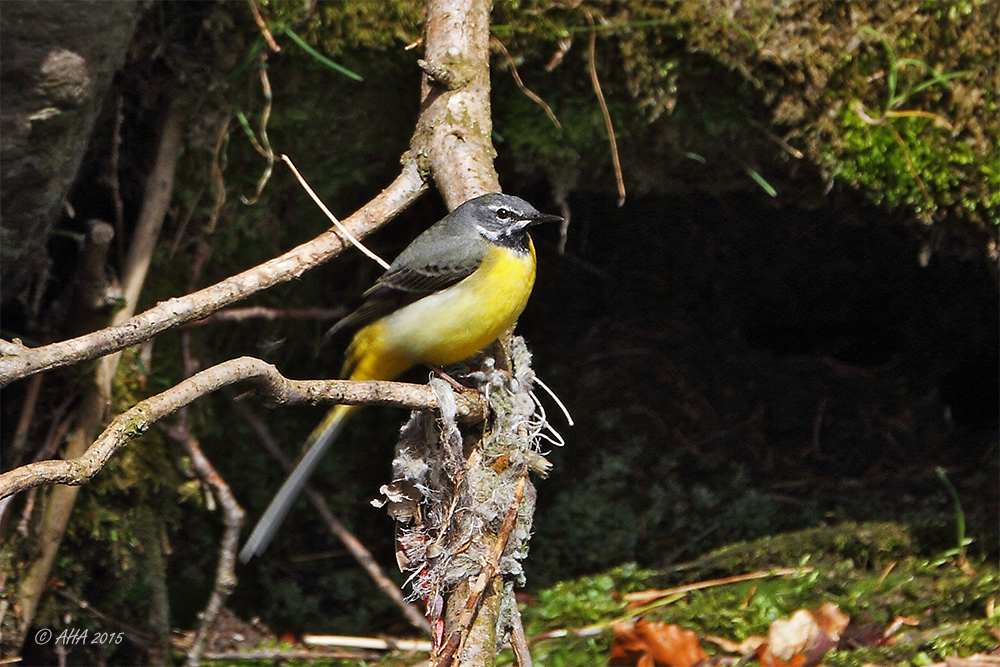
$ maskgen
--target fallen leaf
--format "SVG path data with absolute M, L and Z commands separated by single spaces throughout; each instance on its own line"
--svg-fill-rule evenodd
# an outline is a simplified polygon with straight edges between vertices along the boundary
M 827 603 L 814 610 L 799 609 L 787 620 L 780 619 L 773 622 L 769 629 L 767 642 L 758 653 L 761 664 L 767 667 L 808 667 L 819 664 L 826 652 L 835 646 L 849 621 L 849 617 L 842 613 L 835 604 Z
M 806 661 L 805 656 L 801 654 L 795 654 L 787 661 L 773 655 L 769 650 L 769 646 L 765 642 L 757 651 L 756 656 L 762 667 L 801 667 Z
M 850 620 L 848 616 L 842 612 L 836 604 L 831 603 L 827 603 L 811 611 L 812 615 L 821 631 L 823 631 L 836 644 Z
M 789 661 L 794 656 L 805 652 L 818 638 L 820 630 L 813 616 L 807 610 L 799 609 L 788 620 L 780 619 L 774 621 L 771 625 L 768 632 L 768 642 L 770 654 L 783 661 Z
M 623 622 L 615 624 L 614 629 L 615 636 L 610 658 L 610 664 L 618 666 L 653 667 L 690 667 L 708 657 L 698 640 L 696 633 L 683 629 L 676 625 L 657 622 L 648 622 L 643 617 L 633 623 Z
M 754 635 L 750 636 L 742 642 L 737 643 L 718 636 L 710 635 L 703 635 L 702 639 L 710 642 L 718 646 L 724 651 L 730 653 L 736 653 L 745 656 L 753 655 L 767 640 L 764 636 Z

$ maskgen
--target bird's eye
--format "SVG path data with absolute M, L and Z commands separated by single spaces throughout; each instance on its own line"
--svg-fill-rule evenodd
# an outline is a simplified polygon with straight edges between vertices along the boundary
M 508 209 L 504 208 L 500 208 L 496 210 L 496 217 L 501 220 L 505 220 L 509 219 L 512 215 Z

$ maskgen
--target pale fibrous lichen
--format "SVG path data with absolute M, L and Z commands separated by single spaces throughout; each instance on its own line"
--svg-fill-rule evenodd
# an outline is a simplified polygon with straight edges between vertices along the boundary
M 538 469 L 540 435 L 547 425 L 531 391 L 534 381 L 529 352 L 521 337 L 512 338 L 510 348 L 510 372 L 499 368 L 487 357 L 477 371 L 457 376 L 478 386 L 490 405 L 488 422 L 460 431 L 454 390 L 448 382 L 435 377 L 429 381 L 438 398 L 439 413 L 415 412 L 403 427 L 393 463 L 393 482 L 382 487 L 384 499 L 379 502 L 397 522 L 397 561 L 402 571 L 410 574 L 411 597 L 425 601 L 430 617 L 439 616 L 442 602 L 450 589 L 460 582 L 476 577 L 496 540 L 498 531 L 515 500 L 518 483 L 528 470 Z M 527 481 L 520 501 L 515 525 L 500 559 L 498 571 L 509 584 L 524 585 L 523 559 L 527 556 L 535 499 L 535 488 Z

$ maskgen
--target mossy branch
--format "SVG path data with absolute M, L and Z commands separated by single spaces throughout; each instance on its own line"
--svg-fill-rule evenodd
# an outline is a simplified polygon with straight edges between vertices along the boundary
M 115 453 L 129 442 L 145 433 L 153 424 L 202 396 L 240 382 L 251 382 L 256 392 L 264 396 L 274 405 L 314 404 L 324 402 L 385 405 L 421 410 L 431 410 L 437 408 L 437 400 L 432 389 L 427 386 L 396 382 L 331 380 L 290 380 L 281 375 L 275 367 L 256 358 L 241 357 L 205 369 L 161 393 L 140 402 L 114 419 L 89 448 L 79 458 L 33 462 L 0 475 L 0 498 L 35 487 L 47 484 L 79 485 L 87 482 L 99 472 Z M 477 396 L 459 396 L 459 416 L 470 419 L 485 417 L 485 410 Z

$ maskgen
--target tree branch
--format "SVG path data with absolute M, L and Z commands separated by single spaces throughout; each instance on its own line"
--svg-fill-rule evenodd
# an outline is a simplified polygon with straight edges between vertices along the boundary
M 177 426 L 169 431 L 169 435 L 183 447 L 190 457 L 194 469 L 206 484 L 211 486 L 223 510 L 225 531 L 220 545 L 220 551 L 212 593 L 204 611 L 199 614 L 199 625 L 189 649 L 185 664 L 192 667 L 202 664 L 203 655 L 220 611 L 229 595 L 236 586 L 237 580 L 235 572 L 236 554 L 238 550 L 240 534 L 244 521 L 245 513 L 228 486 L 202 451 L 198 442 L 189 429 L 186 415 Z
M 305 271 L 332 258 L 349 246 L 331 229 L 319 236 L 273 259 L 196 292 L 162 302 L 152 308 L 117 325 L 75 338 L 35 348 L 29 348 L 18 341 L 0 341 L 0 387 L 39 372 L 97 358 L 145 341 L 166 330 L 181 324 L 203 318 L 224 307 L 277 284 L 297 278 Z M 402 211 L 424 191 L 426 185 L 415 162 L 408 154 L 404 159 L 402 172 L 389 186 L 362 208 L 343 222 L 356 237 L 363 237 Z
M 252 306 L 243 308 L 234 308 L 217 311 L 205 318 L 189 323 L 188 327 L 197 327 L 220 322 L 240 322 L 253 319 L 272 320 L 297 320 L 304 319 L 327 320 L 342 318 L 350 312 L 347 308 L 341 306 L 332 308 L 273 308 L 262 306 Z
M 322 402 L 386 405 L 419 410 L 431 410 L 437 408 L 437 400 L 430 386 L 396 382 L 332 380 L 290 380 L 281 375 L 275 367 L 256 358 L 242 357 L 205 369 L 161 393 L 141 401 L 114 419 L 82 456 L 74 459 L 41 461 L 16 468 L 0 475 L 0 498 L 43 484 L 81 485 L 91 479 L 121 447 L 146 432 L 152 424 L 202 396 L 238 382 L 248 381 L 273 405 L 316 404 Z M 459 417 L 471 420 L 484 418 L 485 409 L 478 396 L 461 395 L 459 399 Z

